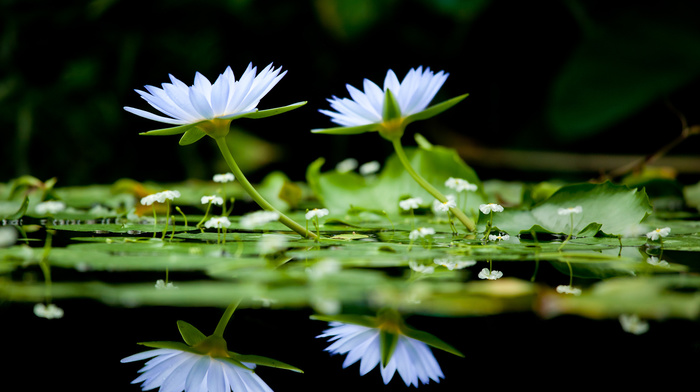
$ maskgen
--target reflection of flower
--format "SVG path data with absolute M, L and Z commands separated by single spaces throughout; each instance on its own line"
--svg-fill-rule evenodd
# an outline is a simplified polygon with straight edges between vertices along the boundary
M 399 203 L 400 208 L 407 211 L 412 209 L 416 209 L 420 207 L 420 206 L 423 202 L 422 198 L 418 197 L 414 197 L 416 198 L 410 198 L 403 200 L 402 199 Z
M 306 219 L 309 220 L 316 217 L 316 218 L 320 218 L 325 216 L 329 214 L 329 210 L 324 208 L 318 209 L 319 208 L 314 208 L 306 213 L 305 216 Z
M 164 280 L 160 279 L 155 283 L 155 288 L 158 290 L 165 290 L 176 289 L 179 287 L 177 287 L 172 283 L 174 282 L 167 282 L 167 284 Z
M 623 314 L 619 316 L 619 321 L 624 331 L 637 335 L 643 334 L 649 330 L 649 326 L 648 322 L 641 320 L 637 315 L 633 314 Z
M 488 214 L 491 212 L 502 212 L 504 209 L 501 205 L 493 203 L 489 203 L 487 204 L 481 204 L 479 207 L 480 211 L 484 214 Z
M 503 276 L 503 272 L 496 270 L 491 270 L 490 272 L 489 268 L 484 268 L 479 272 L 478 277 L 481 279 L 495 280 L 499 279 Z
M 660 239 L 661 237 L 665 237 L 669 235 L 671 230 L 669 226 L 664 228 L 656 228 L 656 229 L 651 231 L 651 232 L 646 233 L 646 237 L 651 240 L 654 241 Z
M 507 234 L 499 234 L 497 235 L 489 235 L 489 241 L 504 241 L 509 239 L 509 235 Z
M 582 207 L 580 206 L 575 206 L 577 207 L 559 208 L 557 211 L 558 215 L 566 215 L 577 214 L 582 213 Z
M 45 201 L 40 203 L 35 206 L 35 210 L 39 215 L 52 214 L 57 213 L 63 211 L 66 207 L 65 203 L 58 201 L 51 200 Z
M 257 211 L 247 214 L 242 217 L 239 222 L 242 228 L 247 229 L 252 229 L 264 225 L 268 223 L 277 221 L 281 215 L 277 212 L 273 211 L 268 211 L 260 210 L 262 211 Z
M 414 271 L 423 274 L 431 274 L 435 271 L 433 266 L 429 266 L 422 264 L 418 264 L 418 263 L 414 261 L 410 261 L 409 263 L 409 267 Z
M 419 238 L 424 238 L 427 236 L 433 235 L 437 232 L 432 228 L 425 228 L 421 227 L 410 232 L 409 237 L 410 240 L 415 240 Z
M 283 235 L 271 234 L 263 234 L 257 244 L 257 248 L 260 254 L 265 255 L 272 254 L 286 249 L 288 244 L 287 237 Z
M 434 259 L 434 263 L 444 267 L 450 270 L 458 269 L 462 269 L 476 264 L 476 260 L 461 260 L 458 258 L 454 258 L 448 257 L 446 258 L 438 258 Z
M 227 217 L 212 217 L 204 224 L 205 228 L 217 228 L 217 229 L 230 227 L 231 223 Z
M 568 285 L 560 285 L 556 287 L 556 291 L 559 293 L 566 294 L 570 294 L 576 296 L 580 296 L 582 292 L 581 289 Z
M 218 119 L 224 120 L 255 112 L 259 102 L 279 81 L 287 72 L 280 73 L 281 67 L 273 70 L 271 63 L 256 76 L 257 68 L 250 64 L 237 82 L 232 71 L 229 66 L 216 80 L 213 84 L 199 72 L 195 73 L 194 84 L 190 87 L 170 74 L 171 83 L 163 83 L 161 88 L 150 86 L 144 86 L 148 92 L 137 90 L 135 91 L 154 108 L 169 117 L 160 116 L 143 110 L 130 107 L 123 108 L 137 116 L 164 123 L 179 125 L 191 124 Z
M 246 368 L 238 366 L 224 358 L 215 357 L 176 349 L 160 348 L 132 355 L 121 360 L 122 363 L 138 361 L 151 358 L 139 372 L 143 373 L 131 383 L 142 383 L 142 390 L 148 390 L 160 387 L 160 391 L 187 391 L 197 392 L 220 391 L 224 392 L 233 391 L 273 391 L 253 370 L 257 365 L 250 363 L 242 363 Z
M 352 158 L 348 158 L 338 163 L 335 168 L 339 173 L 346 173 L 352 171 L 356 168 L 358 167 L 358 162 L 356 159 Z
M 663 260 L 659 260 L 658 257 L 652 256 L 651 256 L 645 261 L 649 264 L 655 266 L 665 267 L 669 267 L 670 265 L 667 261 Z
M 221 183 L 232 182 L 235 180 L 235 176 L 232 173 L 228 172 L 230 173 L 219 174 L 215 174 L 213 177 L 213 181 L 216 182 Z
M 48 319 L 55 319 L 62 318 L 64 314 L 63 310 L 54 304 L 50 304 L 46 305 L 42 303 L 37 303 L 34 307 L 34 312 L 36 316 Z
M 411 385 L 418 387 L 418 381 L 426 385 L 431 379 L 437 383 L 444 376 L 433 354 L 427 344 L 404 335 L 398 331 L 396 346 L 390 360 L 385 364 L 381 363 L 382 351 L 380 344 L 382 329 L 338 322 L 330 322 L 330 328 L 325 330 L 319 338 L 330 337 L 329 342 L 334 342 L 324 350 L 334 354 L 348 354 L 343 364 L 344 369 L 360 360 L 360 374 L 364 375 L 373 369 L 379 364 L 382 377 L 385 384 L 389 382 L 397 370 L 407 387 Z
M 367 176 L 368 175 L 376 173 L 380 170 L 381 167 L 379 162 L 377 161 L 372 161 L 365 163 L 360 166 L 359 169 L 360 174 Z

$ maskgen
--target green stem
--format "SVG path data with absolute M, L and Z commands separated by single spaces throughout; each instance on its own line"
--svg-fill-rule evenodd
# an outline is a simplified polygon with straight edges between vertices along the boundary
M 223 338 L 223 334 L 226 327 L 229 321 L 240 302 L 240 299 L 231 303 L 227 308 L 219 321 L 215 330 L 212 336 L 215 336 Z
M 573 233 L 573 214 L 570 214 L 570 232 L 567 237 L 558 249 L 558 251 L 561 251 L 566 244 L 571 238 Z
M 401 163 L 414 180 L 422 187 L 434 197 L 442 203 L 446 203 L 448 201 L 446 197 L 417 173 L 412 167 L 408 159 L 400 142 L 400 137 L 392 140 L 395 151 Z M 464 224 L 468 231 L 473 232 L 477 229 L 473 221 L 468 217 L 457 207 L 452 207 L 450 210 L 458 220 Z
M 318 239 L 317 235 L 305 229 L 300 225 L 276 209 L 258 193 L 246 178 L 238 166 L 231 154 L 224 136 L 214 138 L 225 160 L 242 187 L 261 208 L 268 211 L 276 212 L 280 215 L 279 222 L 283 224 L 303 237 L 307 238 Z

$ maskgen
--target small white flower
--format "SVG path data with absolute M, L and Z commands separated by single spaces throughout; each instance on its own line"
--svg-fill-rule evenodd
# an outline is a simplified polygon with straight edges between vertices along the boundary
M 450 177 L 445 182 L 445 186 L 452 189 L 456 190 L 457 192 L 470 191 L 475 191 L 479 188 L 474 184 L 472 184 L 465 180 L 460 178 L 456 178 Z
M 234 177 L 233 173 L 228 172 L 230 173 L 219 174 L 215 174 L 213 177 L 213 181 L 216 182 L 220 183 L 233 182 L 235 179 L 235 175 Z
M 455 258 L 448 257 L 446 258 L 438 258 L 434 259 L 434 263 L 444 267 L 448 269 L 448 270 L 461 269 L 475 265 L 477 262 L 474 260 L 462 260 Z
M 560 285 L 556 287 L 556 291 L 559 293 L 566 294 L 570 294 L 576 296 L 580 296 L 582 292 L 581 289 L 573 287 L 569 285 Z
M 151 205 L 155 202 L 157 201 L 157 194 L 151 194 L 141 198 L 140 203 L 143 205 Z
M 559 208 L 557 211 L 558 215 L 565 215 L 578 214 L 582 213 L 582 207 L 580 206 L 575 206 L 577 207 Z
M 410 261 L 409 264 L 410 269 L 416 272 L 424 274 L 431 274 L 435 271 L 433 266 L 429 266 L 422 264 L 420 264 L 414 261 Z
M 283 235 L 271 234 L 263 234 L 257 245 L 258 252 L 263 255 L 267 255 L 276 253 L 283 250 L 287 249 L 288 242 L 287 237 Z
M 155 287 L 157 290 L 161 290 L 165 289 L 166 290 L 172 289 L 176 289 L 179 287 L 177 287 L 171 282 L 165 283 L 164 280 L 160 279 L 156 281 Z
M 443 215 L 450 209 L 446 210 L 444 208 L 444 203 L 441 203 L 439 200 L 435 199 L 434 201 L 433 199 L 432 209 L 433 213 L 437 215 Z M 456 206 L 456 199 L 455 195 L 449 194 L 445 196 L 448 202 L 455 203 Z
M 433 354 L 427 344 L 399 333 L 395 349 L 388 363 L 381 365 L 380 329 L 352 324 L 347 324 L 339 322 L 330 322 L 329 326 L 319 338 L 330 337 L 329 342 L 334 342 L 324 350 L 334 354 L 348 354 L 342 366 L 346 368 L 360 360 L 360 374 L 364 375 L 379 365 L 384 384 L 388 384 L 397 370 L 407 387 L 408 385 L 418 386 L 419 381 L 423 384 L 427 384 L 431 380 L 439 382 L 444 376 Z
M 364 175 L 365 176 L 376 173 L 380 170 L 381 167 L 379 162 L 377 161 L 370 161 L 360 166 L 359 169 L 360 174 Z
M 435 209 L 440 212 L 446 212 L 450 210 L 450 208 L 456 208 L 456 202 L 453 200 L 449 200 L 449 199 L 445 202 L 439 202 L 435 204 Z
M 139 372 L 140 374 L 132 383 L 142 383 L 142 390 L 148 390 L 158 388 L 161 392 L 172 391 L 205 392 L 213 391 L 224 392 L 232 391 L 241 392 L 255 391 L 272 392 L 271 388 L 252 370 L 257 366 L 252 363 L 242 362 L 248 369 L 243 368 L 221 358 L 174 349 L 160 348 L 139 353 L 122 359 L 122 363 L 138 361 L 151 358 Z
M 502 241 L 509 240 L 509 235 L 507 234 L 500 234 L 496 235 L 490 234 L 488 238 L 489 238 L 489 241 Z
M 663 260 L 659 260 L 658 257 L 652 256 L 651 256 L 645 261 L 649 264 L 655 266 L 666 267 L 670 267 L 670 265 L 667 261 Z
M 64 314 L 63 309 L 59 308 L 54 304 L 50 304 L 46 305 L 42 303 L 37 303 L 33 310 L 36 316 L 48 319 L 55 319 L 62 318 Z
M 209 203 L 217 205 L 223 205 L 223 198 L 219 196 L 213 195 L 211 196 L 203 196 L 201 199 L 201 204 L 209 204 Z
M 280 217 L 279 213 L 274 211 L 270 211 L 260 210 L 244 215 L 240 220 L 240 224 L 242 228 L 250 230 L 268 223 L 277 221 Z
M 503 272 L 496 270 L 489 271 L 489 268 L 484 268 L 479 272 L 478 277 L 481 279 L 496 280 L 502 277 L 503 276 Z
M 157 196 L 157 201 L 164 204 L 165 200 L 174 200 L 175 198 L 179 198 L 181 195 L 179 191 L 175 190 L 167 190 L 156 194 Z
M 437 232 L 432 228 L 425 228 L 421 227 L 410 232 L 409 237 L 410 240 L 414 241 L 420 238 L 424 238 L 427 236 L 433 235 Z
M 217 228 L 217 229 L 230 227 L 231 223 L 227 217 L 213 217 L 204 223 L 205 228 Z
M 650 232 L 646 233 L 646 237 L 651 240 L 654 241 L 660 239 L 661 237 L 665 237 L 669 235 L 671 230 L 669 226 L 664 228 L 657 228 L 654 230 Z
M 66 206 L 64 202 L 51 200 L 49 201 L 41 202 L 35 206 L 35 210 L 38 214 L 42 215 L 49 214 L 54 214 L 65 210 Z
M 479 207 L 480 211 L 484 214 L 488 214 L 491 212 L 502 212 L 504 209 L 501 205 L 493 203 L 489 203 L 487 204 L 481 204 Z
M 354 170 L 358 167 L 358 162 L 356 159 L 352 158 L 348 158 L 338 163 L 335 168 L 337 172 L 341 173 L 345 173 L 350 172 Z
M 418 197 L 414 197 L 416 198 L 410 198 L 403 200 L 402 199 L 399 203 L 400 208 L 407 211 L 412 209 L 416 209 L 420 207 L 420 206 L 423 202 L 422 198 Z
M 320 218 L 325 216 L 329 214 L 329 210 L 325 208 L 317 209 L 319 208 L 315 208 L 313 209 L 308 211 L 305 215 L 306 220 L 309 220 L 315 217 Z
M 633 314 L 623 314 L 619 316 L 619 321 L 624 331 L 630 333 L 637 335 L 643 334 L 648 331 L 649 327 L 648 322 L 641 320 L 637 315 Z
M 2 227 L 0 230 L 0 248 L 4 247 L 8 247 L 12 245 L 16 242 L 17 236 L 17 232 L 14 228 L 10 227 Z

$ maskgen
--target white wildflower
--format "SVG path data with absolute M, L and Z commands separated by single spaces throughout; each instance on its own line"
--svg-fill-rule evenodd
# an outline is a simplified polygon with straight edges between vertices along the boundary
M 502 277 L 503 276 L 503 272 L 496 270 L 491 270 L 490 272 L 489 268 L 484 268 L 479 272 L 478 277 L 481 279 L 496 280 Z
M 502 212 L 504 209 L 501 205 L 493 203 L 489 203 L 487 204 L 481 204 L 479 207 L 480 211 L 484 214 L 488 214 L 491 212 Z

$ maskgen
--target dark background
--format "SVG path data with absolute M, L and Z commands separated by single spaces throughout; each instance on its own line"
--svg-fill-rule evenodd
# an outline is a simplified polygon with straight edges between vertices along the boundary
M 263 120 L 239 120 L 233 125 L 276 147 L 271 154 L 241 162 L 254 182 L 273 169 L 283 169 L 293 180 L 303 180 L 307 164 L 323 155 L 329 168 L 346 157 L 383 161 L 389 154 L 391 145 L 375 134 L 348 136 L 311 135 L 309 130 L 334 125 L 316 110 L 328 107 L 326 97 L 347 95 L 346 82 L 360 88 L 363 77 L 380 84 L 390 67 L 401 79 L 410 68 L 422 65 L 451 73 L 436 101 L 469 92 L 471 97 L 434 119 L 411 125 L 403 142 L 413 146 L 412 133 L 420 132 L 434 142 L 455 147 L 482 178 L 540 180 L 555 177 L 583 180 L 596 175 L 596 160 L 586 169 L 563 170 L 569 160 L 544 161 L 549 170 L 533 170 L 529 164 L 544 157 L 539 151 L 573 154 L 648 154 L 674 139 L 681 131 L 680 111 L 691 125 L 700 123 L 700 27 L 700 3 L 676 0 L 645 3 L 622 1 L 370 0 L 88 1 L 0 0 L 0 183 L 27 173 L 44 180 L 58 176 L 58 186 L 111 183 L 122 177 L 163 182 L 209 177 L 223 169 L 214 143 L 205 139 L 190 147 L 177 146 L 177 137 L 144 137 L 137 134 L 162 125 L 124 112 L 122 106 L 150 109 L 133 90 L 166 82 L 169 72 L 190 85 L 197 70 L 213 81 L 229 64 L 239 76 L 250 61 L 261 68 L 271 62 L 290 72 L 260 103 L 262 110 L 307 99 L 308 104 L 298 110 Z M 465 360 L 441 352 L 435 353 L 447 377 L 442 383 L 419 387 L 423 390 L 462 390 L 480 387 L 529 387 L 550 389 L 607 385 L 638 386 L 663 377 L 671 384 L 691 376 L 690 368 L 700 349 L 695 323 L 672 320 L 653 324 L 649 334 L 636 337 L 623 332 L 616 320 L 598 321 L 569 316 L 544 321 L 529 313 L 480 318 L 440 319 L 413 317 L 408 322 L 446 340 L 465 352 Z M 138 341 L 179 339 L 175 321 L 183 318 L 210 334 L 223 310 L 219 309 L 152 308 L 122 309 L 87 301 L 60 301 L 67 315 L 59 321 L 34 318 L 30 304 L 3 304 L 0 316 L 5 349 L 4 381 L 19 380 L 25 391 L 67 386 L 75 390 L 140 390 L 129 384 L 142 364 L 119 364 L 119 359 L 141 350 Z M 360 378 L 357 365 L 341 370 L 342 358 L 324 354 L 325 343 L 313 338 L 324 330 L 325 323 L 310 321 L 306 311 L 240 310 L 227 333 L 231 350 L 274 357 L 305 369 L 306 375 L 265 368 L 259 374 L 276 390 L 407 390 L 397 377 L 385 388 L 377 371 Z M 696 136 L 679 145 L 671 154 L 697 156 L 700 140 Z M 519 164 L 491 158 L 513 151 L 535 152 Z M 678 179 L 688 183 L 698 182 L 697 173 L 682 171 Z
M 237 157 L 254 182 L 273 169 L 283 169 L 294 180 L 303 180 L 306 166 L 321 155 L 327 159 L 327 169 L 344 158 L 384 161 L 392 146 L 374 134 L 350 136 L 311 135 L 309 129 L 335 125 L 316 110 L 330 107 L 325 100 L 333 95 L 347 97 L 346 83 L 360 88 L 365 77 L 381 85 L 389 67 L 402 79 L 409 69 L 421 65 L 451 73 L 435 101 L 470 92 L 470 97 L 441 116 L 409 126 L 404 144 L 413 145 L 413 134 L 418 131 L 434 142 L 455 147 L 483 178 L 543 180 L 554 176 L 583 181 L 612 166 L 606 160 L 590 157 L 585 168 L 568 168 L 572 160 L 537 153 L 541 151 L 592 154 L 650 154 L 681 132 L 680 111 L 691 125 L 699 123 L 700 50 L 699 3 L 677 0 L 643 3 L 632 1 L 519 1 L 451 0 L 163 1 L 98 0 L 82 1 L 1 0 L 0 21 L 0 126 L 2 130 L 0 182 L 28 173 L 43 180 L 58 176 L 58 186 L 109 183 L 126 176 L 137 180 L 180 181 L 189 178 L 207 178 L 224 168 L 214 144 L 206 139 L 192 146 L 178 147 L 176 137 L 143 137 L 137 133 L 165 126 L 123 111 L 123 105 L 152 110 L 133 90 L 167 82 L 169 73 L 191 85 L 197 70 L 213 81 L 229 64 L 238 77 L 250 61 L 260 69 L 271 62 L 290 72 L 260 103 L 262 109 L 307 100 L 307 106 L 271 119 L 235 121 L 234 125 L 278 148 L 255 158 Z M 674 155 L 695 155 L 700 138 L 692 138 L 673 150 Z M 696 181 L 698 176 L 681 168 L 681 180 Z M 510 150 L 534 152 L 514 161 Z

